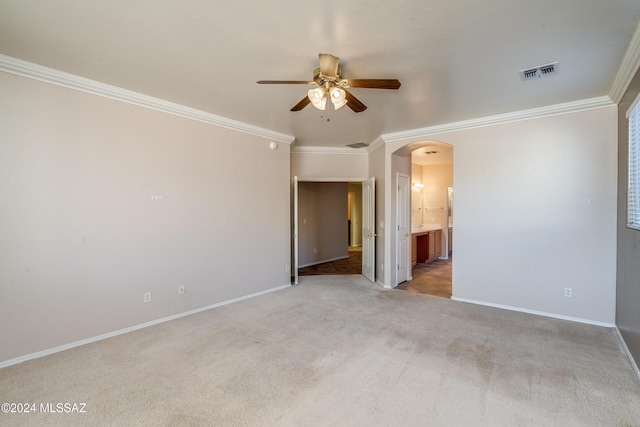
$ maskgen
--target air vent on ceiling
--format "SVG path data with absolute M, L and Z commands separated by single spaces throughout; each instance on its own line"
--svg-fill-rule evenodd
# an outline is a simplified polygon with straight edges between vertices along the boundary
M 368 144 L 367 144 L 363 142 L 356 142 L 358 143 L 354 143 L 346 145 L 347 146 L 353 148 L 361 148 L 368 147 Z
M 536 67 L 523 70 L 520 71 L 520 76 L 523 81 L 539 78 L 544 76 L 545 77 L 554 75 L 558 73 L 559 66 L 558 62 L 547 64 Z
M 425 154 L 430 155 L 434 154 L 438 154 L 440 152 L 435 150 L 431 150 L 429 151 L 425 151 Z

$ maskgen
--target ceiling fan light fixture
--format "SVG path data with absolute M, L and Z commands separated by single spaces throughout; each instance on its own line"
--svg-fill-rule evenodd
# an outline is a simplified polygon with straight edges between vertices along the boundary
M 339 58 L 329 54 L 319 53 L 320 66 L 314 70 L 312 81 L 290 80 L 258 80 L 257 84 L 296 84 L 315 85 L 314 89 L 308 91 L 307 95 L 291 108 L 290 111 L 296 112 L 301 110 L 311 103 L 316 108 L 322 110 L 326 109 L 327 98 L 330 98 L 335 110 L 346 105 L 356 113 L 364 112 L 368 107 L 346 89 L 352 88 L 389 89 L 396 90 L 402 85 L 397 79 L 345 79 L 339 64 Z
M 331 100 L 334 105 L 335 111 L 347 104 L 346 93 L 344 89 L 336 87 L 330 88 L 330 96 Z
M 308 97 L 311 102 L 316 108 L 321 110 L 325 110 L 327 98 L 324 89 L 320 88 L 316 88 L 308 91 Z

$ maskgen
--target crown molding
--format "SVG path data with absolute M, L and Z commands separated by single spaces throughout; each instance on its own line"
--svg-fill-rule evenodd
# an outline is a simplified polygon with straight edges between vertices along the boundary
M 288 135 L 251 125 L 185 106 L 96 81 L 0 54 L 0 71 L 9 73 L 80 91 L 91 94 L 116 100 L 182 117 L 224 128 L 265 138 L 275 142 L 291 144 L 295 137 Z
M 338 147 L 296 147 L 291 152 L 346 154 L 361 150 L 369 154 L 384 144 L 409 139 L 417 140 L 429 137 L 436 134 L 502 124 L 563 114 L 613 106 L 617 105 L 607 96 L 603 96 L 584 100 L 559 104 L 487 117 L 421 128 L 382 135 L 374 140 L 368 147 L 360 149 L 353 149 Z
M 631 40 L 613 83 L 609 95 L 610 99 L 616 104 L 620 102 L 633 78 L 640 67 L 640 24 L 639 24 Z
M 367 148 L 358 148 L 336 147 L 313 147 L 301 146 L 292 148 L 291 153 L 302 153 L 325 154 L 352 155 L 364 155 L 369 154 Z
M 441 133 L 482 127 L 502 124 L 563 114 L 599 108 L 614 106 L 617 105 L 607 96 L 584 100 L 559 104 L 538 108 L 491 116 L 469 120 L 399 132 L 380 135 L 386 143 L 410 139 L 418 139 Z
M 371 144 L 366 147 L 354 149 L 355 148 L 337 147 L 297 146 L 292 148 L 291 152 L 294 153 L 326 154 L 343 155 L 368 155 L 384 144 L 385 140 L 378 136 Z
M 331 178 L 323 177 L 316 177 L 310 176 L 304 177 L 298 177 L 298 182 L 314 182 L 331 183 L 335 182 L 340 183 L 348 182 L 346 183 L 353 183 L 364 182 L 367 178 L 343 177 L 329 177 Z
M 367 148 L 367 153 L 371 153 L 383 145 L 385 141 L 380 135 L 379 137 L 374 140 Z
M 265 138 L 277 142 L 293 144 L 295 137 L 230 119 L 182 105 L 103 83 L 0 54 L 0 71 L 9 73 L 92 94 L 194 120 L 224 128 Z M 610 96 L 606 96 L 499 115 L 381 135 L 367 147 L 358 149 L 343 147 L 293 147 L 292 153 L 357 154 L 370 154 L 386 142 L 420 138 L 439 133 L 500 124 L 615 105 L 619 102 L 629 83 L 640 66 L 640 25 L 639 25 L 616 77 Z

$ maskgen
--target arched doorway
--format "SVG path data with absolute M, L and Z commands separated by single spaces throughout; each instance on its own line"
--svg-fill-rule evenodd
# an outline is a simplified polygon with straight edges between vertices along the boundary
M 411 260 L 409 280 L 398 284 L 397 289 L 449 298 L 452 296 L 453 230 L 453 147 L 446 143 L 435 141 L 426 141 L 411 144 L 412 150 L 405 154 L 411 158 L 411 196 L 409 201 L 411 216 Z M 401 203 L 400 197 L 396 202 Z

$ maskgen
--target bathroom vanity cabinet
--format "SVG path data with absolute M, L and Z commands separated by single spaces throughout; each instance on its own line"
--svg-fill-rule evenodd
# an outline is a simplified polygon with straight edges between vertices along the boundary
M 412 267 L 417 263 L 426 263 L 431 262 L 439 258 L 441 255 L 442 229 L 434 229 L 432 230 L 425 230 L 417 231 L 412 233 Z

